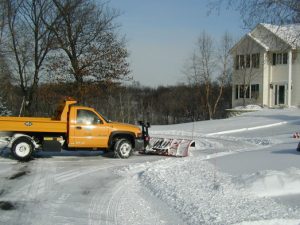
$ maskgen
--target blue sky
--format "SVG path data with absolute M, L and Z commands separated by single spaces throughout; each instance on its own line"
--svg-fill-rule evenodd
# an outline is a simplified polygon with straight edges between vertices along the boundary
M 201 0 L 111 0 L 109 5 L 121 11 L 121 15 L 116 21 L 121 24 L 120 32 L 126 36 L 127 44 L 130 54 L 129 60 L 131 67 L 133 79 L 140 82 L 142 85 L 156 87 L 160 85 L 172 85 L 184 81 L 183 68 L 185 63 L 191 55 L 195 46 L 196 41 L 203 30 L 210 34 L 217 40 L 227 31 L 232 34 L 233 37 L 237 39 L 248 31 L 242 28 L 242 24 L 238 12 L 232 10 L 222 9 L 220 13 L 215 12 L 207 16 L 208 9 L 207 5 L 209 1 Z

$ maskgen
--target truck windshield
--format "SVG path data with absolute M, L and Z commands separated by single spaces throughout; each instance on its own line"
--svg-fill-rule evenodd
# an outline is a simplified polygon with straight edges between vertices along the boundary
M 110 123 L 112 121 L 108 119 L 107 118 L 107 117 L 100 113 L 99 113 L 101 117 L 105 120 L 106 123 Z

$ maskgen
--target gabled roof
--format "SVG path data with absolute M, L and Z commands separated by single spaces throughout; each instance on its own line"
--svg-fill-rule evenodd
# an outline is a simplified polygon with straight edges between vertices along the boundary
M 276 25 L 261 23 L 260 25 L 264 27 L 273 33 L 278 37 L 289 45 L 294 49 L 295 49 L 298 47 L 300 47 L 300 24 L 298 23 L 299 24 L 280 25 Z
M 239 42 L 234 45 L 230 51 L 231 52 L 239 46 L 245 39 L 249 37 L 267 51 L 274 50 L 279 50 L 283 48 L 290 48 L 295 49 L 300 48 L 300 24 L 280 25 L 274 25 L 270 24 L 260 23 L 250 32 L 243 37 Z
M 254 37 L 251 33 L 246 34 L 244 37 L 243 36 L 240 40 L 240 41 L 235 44 L 230 50 L 231 54 L 240 44 L 241 43 L 247 38 L 249 38 L 256 42 L 259 45 L 264 49 L 267 51 L 269 50 L 269 47 L 262 42 L 258 39 Z

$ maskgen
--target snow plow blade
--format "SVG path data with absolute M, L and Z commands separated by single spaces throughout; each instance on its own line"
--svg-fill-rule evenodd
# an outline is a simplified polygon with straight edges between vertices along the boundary
M 146 154 L 159 155 L 172 156 L 181 157 L 185 157 L 189 155 L 189 151 L 191 147 L 195 147 L 195 141 L 191 140 L 184 139 L 168 138 L 150 138 L 149 143 L 146 147 L 143 153 Z

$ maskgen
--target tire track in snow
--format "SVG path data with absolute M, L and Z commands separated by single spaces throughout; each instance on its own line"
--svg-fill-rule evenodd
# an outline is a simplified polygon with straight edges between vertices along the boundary
M 46 186 L 47 180 L 52 180 L 50 185 L 59 184 L 60 184 L 79 177 L 83 176 L 103 170 L 115 167 L 112 165 L 104 167 L 103 167 L 91 167 L 93 168 L 87 170 L 81 171 L 81 169 L 75 169 L 60 173 L 53 176 L 50 174 L 44 171 L 44 173 L 41 168 L 40 170 L 42 171 L 37 171 L 34 180 L 29 184 L 23 186 L 18 190 L 14 193 L 22 199 L 33 199 L 38 195 L 44 193 Z M 24 196 L 24 192 L 28 193 Z M 49 183 L 48 181 L 48 185 L 49 187 Z M 46 176 L 44 175 L 47 174 Z M 25 197 L 20 197 L 23 196 Z
M 26 225 L 27 224 L 32 224 L 32 219 L 36 217 L 32 210 L 29 210 L 28 204 L 33 205 L 38 201 L 36 197 L 37 197 L 37 193 L 43 193 L 44 189 L 44 178 L 42 175 L 43 167 L 39 164 L 35 164 L 32 168 L 31 173 L 34 174 L 33 180 L 29 185 L 25 185 L 25 187 L 20 190 L 16 192 L 16 197 L 15 201 L 17 202 L 21 202 L 21 204 L 19 204 L 20 208 L 17 215 L 18 219 L 17 221 L 22 221 L 22 224 Z M 39 184 L 40 185 L 35 185 L 35 184 Z
M 152 210 L 148 202 L 139 195 L 139 189 L 135 180 L 136 179 L 131 177 L 127 177 L 114 184 L 114 188 L 109 191 L 109 193 L 102 193 L 99 191 L 95 193 L 90 203 L 89 212 L 89 225 L 135 225 L 139 224 L 148 225 L 154 225 L 165 224 L 160 219 L 160 212 Z
M 109 225 L 117 225 L 119 224 L 117 220 L 117 210 L 119 203 L 121 197 L 127 185 L 122 181 L 115 184 L 114 183 L 114 188 L 110 190 L 110 193 L 103 193 L 100 191 L 98 191 L 94 194 L 90 203 L 89 212 L 89 225 L 98 225 L 102 224 Z
M 57 189 L 56 185 L 66 183 L 71 180 L 85 176 L 92 173 L 96 173 L 102 170 L 106 170 L 116 166 L 111 164 L 102 167 L 94 166 L 86 169 L 80 168 L 73 169 L 59 173 L 57 173 L 57 167 L 55 163 L 51 162 L 47 162 L 35 161 L 30 166 L 30 174 L 23 179 L 17 181 L 18 183 L 6 197 L 9 200 L 18 203 L 18 209 L 14 212 L 17 217 L 17 221 L 22 221 L 22 224 L 36 224 L 32 221 L 39 221 L 39 224 L 51 224 L 51 219 L 56 217 L 60 211 L 60 207 L 68 201 L 70 194 L 63 193 L 58 190 Z M 42 211 L 46 209 L 48 213 L 43 215 L 39 215 L 36 212 Z M 47 204 L 44 202 L 50 202 Z
M 121 182 L 119 182 L 119 187 L 114 191 L 112 196 L 109 200 L 106 211 L 106 215 L 107 217 L 112 219 L 113 223 L 117 225 L 120 224 L 117 219 L 118 219 L 117 212 L 120 201 L 124 192 L 124 189 L 127 188 L 128 188 L 126 184 L 121 184 Z M 107 222 L 105 223 L 108 225 L 109 225 Z

